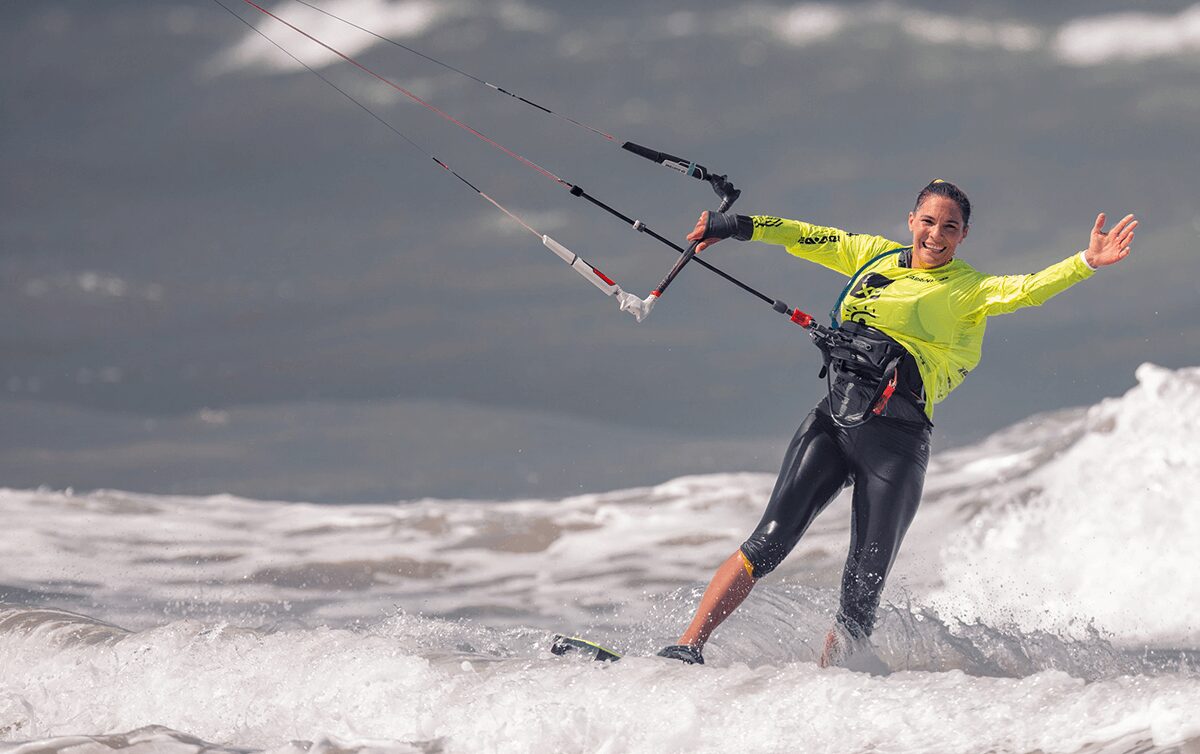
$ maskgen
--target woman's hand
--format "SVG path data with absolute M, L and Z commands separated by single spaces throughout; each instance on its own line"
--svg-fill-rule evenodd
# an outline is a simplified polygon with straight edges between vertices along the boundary
M 1132 241 L 1134 237 L 1134 228 L 1139 224 L 1132 214 L 1127 215 L 1108 232 L 1103 230 L 1106 217 L 1104 213 L 1100 213 L 1092 230 L 1088 247 L 1085 252 L 1085 259 L 1093 268 L 1097 268 L 1114 264 L 1129 255 Z
M 701 213 L 700 217 L 693 231 L 687 235 L 686 240 L 698 242 L 696 250 L 697 253 L 724 238 L 734 238 L 745 241 L 751 239 L 754 231 L 751 218 L 730 213 L 723 213 L 706 211 Z
M 711 237 L 704 240 L 704 234 L 708 227 L 709 212 L 707 210 L 702 212 L 693 230 L 686 236 L 686 240 L 691 241 L 701 241 L 696 248 L 696 254 L 721 240 L 719 237 Z

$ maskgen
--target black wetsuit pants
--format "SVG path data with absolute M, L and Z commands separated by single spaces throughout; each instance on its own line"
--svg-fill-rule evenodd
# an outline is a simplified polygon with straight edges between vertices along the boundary
M 839 620 L 854 636 L 870 635 L 884 583 L 904 536 L 915 515 L 920 500 L 929 454 L 930 426 L 878 417 L 850 430 L 837 426 L 822 403 L 802 423 L 788 447 L 776 485 L 759 525 L 741 548 L 756 579 L 767 574 L 789 554 L 816 516 L 824 509 L 844 486 L 854 484 L 850 546 L 842 580 Z

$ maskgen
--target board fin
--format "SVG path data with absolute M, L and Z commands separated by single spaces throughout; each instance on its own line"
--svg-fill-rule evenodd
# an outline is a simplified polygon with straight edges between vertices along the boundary
M 595 643 L 578 637 L 569 637 L 561 635 L 555 635 L 550 651 L 556 655 L 561 656 L 577 652 L 596 661 L 609 662 L 619 660 L 621 655 Z

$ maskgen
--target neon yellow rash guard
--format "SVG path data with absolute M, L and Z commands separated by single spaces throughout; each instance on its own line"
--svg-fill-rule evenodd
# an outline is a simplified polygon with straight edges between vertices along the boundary
M 980 361 L 987 317 L 1038 305 L 1095 273 L 1078 253 L 1031 275 L 986 276 L 958 258 L 934 269 L 914 269 L 900 265 L 900 254 L 888 254 L 861 271 L 853 291 L 843 300 L 840 313 L 843 320 L 858 320 L 887 334 L 913 355 L 924 383 L 927 415 L 932 419 L 934 405 L 944 399 Z M 853 234 L 839 229 L 769 216 L 752 216 L 754 230 L 751 240 L 785 246 L 789 254 L 817 263 L 850 277 L 880 253 L 909 247 L 878 236 Z

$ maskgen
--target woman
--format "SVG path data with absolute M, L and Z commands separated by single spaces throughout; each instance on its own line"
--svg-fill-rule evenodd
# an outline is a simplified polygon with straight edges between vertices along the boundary
M 775 568 L 791 551 L 814 518 L 844 486 L 853 484 L 851 544 L 842 579 L 840 608 L 821 655 L 820 665 L 843 664 L 870 636 L 884 582 L 919 503 L 928 457 L 933 405 L 945 398 L 978 363 L 987 317 L 1038 304 L 1128 255 L 1137 222 L 1131 214 L 1105 233 L 1103 212 L 1097 217 L 1087 249 L 1032 275 L 992 276 L 979 273 L 955 255 L 968 234 L 971 206 L 960 188 L 938 179 L 922 189 L 908 218 L 911 247 L 879 237 L 771 217 L 704 213 L 688 237 L 701 251 L 726 237 L 784 245 L 789 253 L 852 277 L 839 305 L 843 324 L 822 342 L 830 393 L 804 420 L 787 450 L 779 477 L 759 525 L 741 547 L 718 568 L 705 592 L 695 617 L 676 645 L 666 647 L 658 654 L 691 663 L 704 663 L 701 650 L 714 629 L 744 600 L 758 580 Z

